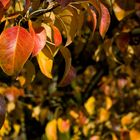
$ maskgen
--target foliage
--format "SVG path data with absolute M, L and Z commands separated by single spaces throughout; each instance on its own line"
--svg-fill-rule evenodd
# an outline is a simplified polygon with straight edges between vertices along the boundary
M 26 139 L 33 140 L 79 140 L 83 139 L 96 140 L 140 140 L 140 119 L 139 114 L 140 100 L 139 73 L 140 19 L 140 4 L 138 0 L 124 0 L 124 3 L 120 0 L 52 0 L 0 0 L 0 64 L 1 70 L 0 95 L 0 126 L 4 124 L 0 131 L 0 139 L 5 140 L 9 139 L 26 140 Z M 7 112 L 5 122 L 4 119 L 6 110 Z M 6 106 L 2 94 L 6 99 Z

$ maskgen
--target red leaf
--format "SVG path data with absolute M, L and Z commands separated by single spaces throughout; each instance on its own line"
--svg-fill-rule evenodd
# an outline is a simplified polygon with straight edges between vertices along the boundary
M 46 30 L 42 27 L 34 28 L 32 25 L 31 21 L 29 21 L 29 29 L 34 41 L 34 48 L 32 54 L 34 56 L 36 56 L 44 47 L 45 46 L 47 37 L 46 36 Z
M 100 35 L 101 35 L 103 39 L 109 27 L 110 23 L 110 14 L 107 8 L 101 3 L 100 2 L 101 12 L 101 18 L 99 28 Z
M 11 75 L 19 73 L 25 63 L 29 57 L 33 49 L 33 44 L 31 35 L 23 28 L 19 26 L 14 26 L 16 27 L 7 28 L 9 29 L 4 30 L 0 36 L 0 64 L 3 71 L 9 75 Z
M 7 10 L 9 8 L 11 0 L 0 0 L 0 4 L 1 2 L 5 10 Z
M 120 50 L 122 53 L 126 53 L 127 51 L 128 46 L 130 39 L 130 37 L 128 33 L 122 33 L 117 36 L 115 41 L 117 46 Z
M 6 10 L 9 8 L 10 4 L 10 0 L 0 0 L 0 22 L 2 18 L 5 11 Z
M 60 45 L 62 42 L 62 38 L 61 34 L 59 30 L 56 26 L 52 25 L 51 26 L 53 30 L 53 34 L 54 42 L 56 47 Z

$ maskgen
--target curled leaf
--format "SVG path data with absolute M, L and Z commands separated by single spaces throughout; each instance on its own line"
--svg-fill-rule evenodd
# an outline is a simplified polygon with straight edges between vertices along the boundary
M 29 21 L 29 29 L 34 41 L 34 46 L 33 50 L 32 55 L 35 56 L 43 49 L 46 43 L 47 38 L 46 35 L 46 30 L 42 27 L 38 27 L 34 28 L 31 21 Z
M 57 140 L 57 122 L 54 118 L 54 120 L 52 120 L 49 122 L 48 123 L 46 126 L 45 131 L 46 137 L 47 135 L 48 140 Z
M 51 26 L 53 30 L 53 35 L 54 43 L 56 47 L 60 45 L 62 42 L 62 38 L 61 34 L 59 30 L 56 26 L 53 25 Z
M 50 52 L 47 48 L 44 48 L 42 51 L 41 50 L 37 56 L 37 59 L 40 69 L 43 74 L 49 78 L 52 78 L 52 73 L 51 75 L 53 64 L 53 59 Z
M 100 35 L 101 35 L 103 39 L 109 27 L 111 21 L 110 18 L 110 14 L 108 10 L 105 6 L 104 4 L 100 3 L 101 11 L 101 18 L 99 28 Z

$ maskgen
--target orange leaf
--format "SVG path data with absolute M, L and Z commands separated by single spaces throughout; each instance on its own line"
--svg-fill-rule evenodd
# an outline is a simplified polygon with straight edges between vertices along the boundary
M 99 28 L 100 35 L 101 35 L 103 39 L 109 27 L 110 23 L 110 14 L 108 10 L 104 5 L 105 4 L 100 3 L 101 11 L 101 18 Z
M 95 12 L 95 11 L 90 8 L 88 8 L 88 13 L 90 14 L 91 20 L 93 24 L 93 33 L 95 31 L 97 24 L 97 16 Z
M 53 34 L 54 42 L 56 47 L 60 45 L 62 42 L 62 38 L 61 34 L 59 30 L 56 26 L 52 25 L 51 26 L 53 30 Z
M 57 140 L 57 123 L 56 119 L 52 119 L 54 120 L 49 121 L 47 125 L 46 124 L 45 133 L 46 135 L 48 140 Z
M 136 130 L 137 129 L 132 129 L 130 132 L 130 140 L 140 140 L 140 131 Z
M 47 38 L 46 35 L 46 30 L 42 27 L 34 28 L 31 21 L 29 21 L 29 29 L 34 41 L 34 48 L 33 49 L 32 56 L 36 56 L 44 47 L 46 43 Z
M 52 74 L 51 73 L 53 65 L 53 58 L 49 56 L 51 56 L 51 54 L 48 49 L 47 51 L 47 48 L 44 48 L 42 52 L 41 50 L 37 56 L 37 59 L 40 69 L 43 74 L 49 78 L 52 78 Z
M 9 8 L 11 0 L 0 0 L 0 4 L 1 2 L 5 10 L 7 10 Z
M 0 63 L 1 67 L 6 74 L 11 75 L 19 73 L 25 63 L 29 57 L 33 49 L 33 44 L 31 35 L 23 28 L 19 26 L 14 26 L 16 27 L 7 28 L 9 29 L 4 30 L 0 36 Z

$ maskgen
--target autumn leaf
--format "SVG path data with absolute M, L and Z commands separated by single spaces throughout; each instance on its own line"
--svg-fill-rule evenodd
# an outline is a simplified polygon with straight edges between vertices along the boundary
M 1 20 L 5 11 L 9 8 L 10 4 L 10 0 L 0 0 L 0 20 Z
M 59 30 L 56 26 L 52 25 L 51 26 L 53 31 L 53 35 L 54 43 L 56 47 L 60 45 L 62 42 L 62 38 L 61 34 Z
M 4 30 L 0 36 L 0 65 L 3 70 L 7 75 L 11 75 L 19 73 L 32 52 L 33 48 L 33 43 L 31 35 L 27 31 L 27 30 L 22 27 L 18 26 L 14 26 L 16 27 L 7 28 L 9 29 Z
M 33 26 L 31 21 L 29 21 L 29 30 L 34 40 L 34 46 L 32 54 L 32 56 L 36 56 L 44 47 L 46 43 L 47 38 L 46 34 L 46 30 L 42 27 L 41 26 L 39 27 L 35 27 L 37 28 L 33 27 Z
M 72 7 L 68 7 L 68 8 L 63 10 L 62 12 L 58 14 L 58 23 L 60 23 L 60 25 L 65 33 L 65 35 L 67 39 L 65 46 L 67 46 L 71 44 L 73 40 L 76 35 L 78 29 L 78 25 L 77 23 L 78 19 L 78 15 L 77 11 L 73 8 Z M 65 16 L 66 15 L 68 16 Z
M 51 55 L 50 51 L 46 48 L 45 47 L 42 51 L 41 50 L 37 56 L 37 60 L 41 71 L 46 77 L 51 78 L 52 78 L 52 73 L 53 61 L 53 57 Z
M 111 21 L 110 16 L 110 14 L 108 10 L 105 6 L 104 4 L 100 3 L 101 11 L 101 18 L 99 28 L 100 35 L 101 35 L 103 39 L 109 27 Z
M 89 115 L 93 115 L 95 112 L 95 98 L 94 97 L 90 97 L 85 103 L 84 106 Z
M 0 2 L 3 6 L 6 11 L 9 7 L 11 2 L 11 0 L 0 0 Z
M 57 123 L 56 119 L 52 119 L 54 120 L 49 121 L 47 125 L 46 126 L 45 131 L 46 137 L 47 135 L 48 140 L 57 140 Z
M 67 120 L 60 118 L 58 118 L 57 122 L 58 126 L 58 130 L 62 133 L 67 133 L 69 131 L 70 127 L 70 120 L 67 119 Z

